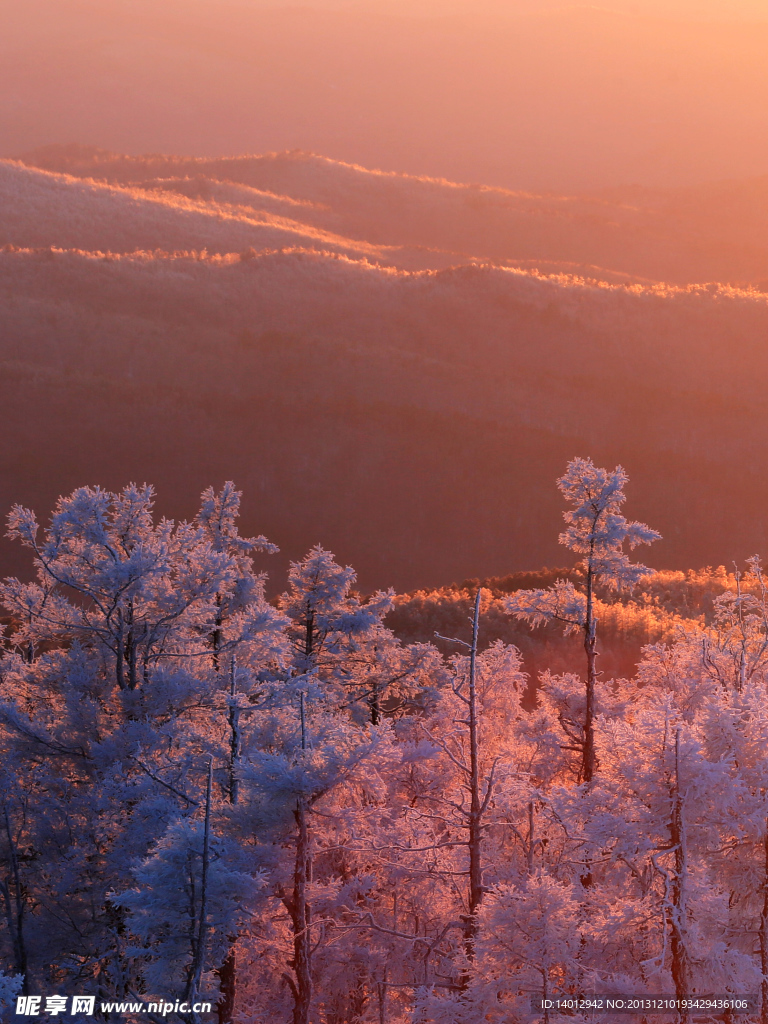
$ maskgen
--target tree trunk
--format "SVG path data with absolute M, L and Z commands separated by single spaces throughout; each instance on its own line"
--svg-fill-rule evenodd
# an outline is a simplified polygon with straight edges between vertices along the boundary
M 237 769 L 241 751 L 241 737 L 239 725 L 239 709 L 236 703 L 236 666 L 234 655 L 231 660 L 230 701 L 228 720 L 230 728 L 230 750 L 228 792 L 229 802 L 233 805 L 237 804 L 239 797 L 239 780 L 237 776 Z M 234 1012 L 236 988 L 236 959 L 234 948 L 230 948 L 229 953 L 218 971 L 220 996 L 217 1004 L 218 1024 L 229 1024 Z M 217 653 L 214 662 L 216 671 L 219 672 L 219 661 Z M 237 936 L 230 936 L 229 941 L 234 945 Z M 214 642 L 214 650 L 218 652 L 218 648 Z
M 527 864 L 527 871 L 529 876 L 532 876 L 534 872 L 534 865 L 536 841 L 535 836 L 535 811 L 533 801 L 529 801 L 528 808 L 529 826 L 528 833 Z
M 227 957 L 218 971 L 221 995 L 216 1007 L 218 1018 L 218 1024 L 231 1024 L 234 1012 L 236 991 L 236 959 L 234 949 L 231 949 Z
M 478 589 L 475 600 L 472 642 L 470 654 L 469 698 L 470 787 L 470 807 L 468 823 L 469 878 L 468 911 L 464 931 L 464 942 L 467 959 L 471 962 L 475 959 L 475 945 L 478 928 L 477 915 L 483 896 L 481 853 L 482 839 L 482 816 L 479 771 L 479 752 L 476 683 L 476 668 L 481 590 Z M 469 983 L 469 974 L 465 972 L 461 984 L 465 989 Z
M 388 987 L 387 980 L 387 971 L 385 967 L 383 981 L 377 983 L 378 1011 L 378 1024 L 386 1024 Z
M 312 658 L 314 651 L 314 641 L 315 637 L 314 626 L 314 613 L 307 602 L 307 616 L 304 624 L 305 628 L 304 649 L 305 662 L 304 669 L 306 669 Z
M 237 774 L 237 769 L 241 751 L 241 736 L 239 722 L 239 716 L 240 710 L 237 705 L 235 661 L 233 656 L 231 664 L 230 697 L 230 705 L 228 719 L 230 730 L 230 754 L 228 794 L 230 803 L 234 805 L 239 801 L 239 780 Z
M 22 975 L 22 994 L 29 994 L 27 971 L 28 962 L 23 929 L 25 909 L 25 902 L 16 847 L 12 832 L 7 806 L 4 806 L 4 818 L 6 834 L 9 846 L 9 856 L 12 876 L 13 894 L 11 894 L 11 884 L 1 883 L 2 894 L 5 902 L 6 918 L 12 942 L 15 969 L 17 973 Z
M 117 613 L 119 624 L 115 641 L 115 654 L 116 658 L 115 665 L 116 681 L 120 690 L 126 690 L 124 656 L 125 647 L 124 630 L 124 626 L 122 613 L 119 609 Z
M 369 994 L 365 970 L 360 968 L 354 983 L 351 987 L 349 1002 L 349 1024 L 364 1024 L 364 1018 L 369 1002 Z
M 594 575 L 591 564 L 591 551 L 587 572 L 587 585 L 584 647 L 587 659 L 586 698 L 583 751 L 580 780 L 588 786 L 593 782 L 596 769 L 596 762 L 594 728 L 596 678 L 597 674 L 596 665 L 597 650 L 596 621 L 594 614 Z M 591 863 L 587 860 L 581 879 L 582 886 L 589 889 L 593 883 Z
M 310 849 L 311 844 L 308 820 L 308 809 L 305 796 L 300 796 L 297 800 L 294 813 L 297 829 L 293 896 L 284 902 L 291 916 L 293 932 L 293 959 L 288 964 L 293 969 L 295 980 L 291 978 L 290 985 L 294 1001 L 293 1014 L 293 1024 L 309 1024 L 312 1000 L 311 947 L 310 925 L 311 913 L 308 896 L 308 888 L 311 872 Z M 314 615 L 308 604 L 304 639 L 305 671 L 311 661 L 314 653 Z M 308 748 L 305 709 L 305 695 L 303 691 L 299 695 L 301 737 L 301 747 L 304 752 Z
M 133 629 L 131 628 L 128 633 L 126 645 L 126 651 L 128 666 L 128 688 L 132 691 L 136 689 L 138 680 L 137 677 L 137 655 L 136 646 Z
M 222 602 L 221 595 L 217 593 L 215 600 L 217 609 L 214 624 L 214 629 L 211 634 L 211 643 L 213 651 L 212 658 L 214 668 L 218 673 L 220 666 L 220 650 L 222 645 L 223 635 L 223 629 Z
M 132 691 L 136 689 L 138 683 L 137 672 L 137 640 L 135 632 L 134 611 L 133 601 L 132 599 L 127 602 L 127 621 L 128 629 L 125 641 L 125 658 L 128 668 L 128 678 L 127 687 Z
M 210 820 L 212 789 L 212 761 L 209 761 L 207 785 L 202 859 L 200 905 L 192 961 L 190 965 L 184 1000 L 190 1003 L 195 1001 L 200 991 L 205 958 L 205 944 L 208 930 L 207 917 L 208 881 L 210 854 Z M 192 1014 L 192 1019 L 196 1020 L 198 1015 Z
M 312 998 L 310 916 L 307 891 L 309 879 L 309 870 L 310 842 L 305 799 L 301 797 L 297 802 L 294 814 L 297 826 L 297 839 L 294 878 L 294 891 L 289 906 L 292 919 L 294 938 L 294 956 L 291 965 L 294 971 L 296 982 L 292 990 L 294 997 L 293 1024 L 308 1024 Z
M 545 968 L 542 972 L 542 987 L 543 1009 L 543 1024 L 549 1024 L 550 1020 L 550 1014 L 548 1005 L 549 999 L 549 983 L 548 972 Z
M 596 769 L 594 728 L 596 676 L 597 676 L 596 665 L 597 650 L 596 621 L 594 614 L 593 572 L 590 565 L 587 572 L 586 617 L 584 627 L 585 635 L 584 646 L 587 660 L 586 701 L 583 755 L 581 771 L 581 781 L 589 785 L 593 781 Z
M 766 822 L 766 831 L 764 835 L 764 878 L 763 885 L 764 897 L 759 930 L 760 956 L 762 977 L 761 986 L 761 1024 L 768 1024 L 768 822 Z
M 679 756 L 680 730 L 678 726 L 675 741 L 675 782 L 672 812 L 670 823 L 670 839 L 674 849 L 675 864 L 674 875 L 670 889 L 670 905 L 669 909 L 670 929 L 671 972 L 677 998 L 681 999 L 691 994 L 691 966 L 686 943 L 686 897 L 687 851 L 682 797 L 680 789 Z M 688 1022 L 690 1018 L 690 1010 L 678 1010 L 678 1019 L 682 1022 Z
M 381 719 L 380 696 L 379 692 L 378 679 L 374 674 L 372 681 L 371 695 L 369 700 L 371 724 L 375 726 L 379 724 Z

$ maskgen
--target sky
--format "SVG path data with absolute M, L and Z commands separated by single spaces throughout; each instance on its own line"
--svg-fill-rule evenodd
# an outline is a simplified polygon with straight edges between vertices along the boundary
M 390 10 L 399 9 L 403 11 L 422 12 L 437 15 L 462 12 L 485 13 L 507 16 L 529 11 L 539 11 L 574 6 L 591 6 L 635 14 L 649 14 L 698 20 L 731 20 L 768 21 L 768 0 L 605 0 L 595 3 L 569 4 L 559 0 L 387 0 L 386 7 Z M 267 8 L 314 7 L 329 9 L 374 9 L 382 6 L 382 0 L 237 0 L 245 5 Z M 209 4 L 213 0 L 198 0 Z
M 160 152 L 206 156 L 299 149 L 374 168 L 529 190 L 581 191 L 631 184 L 668 187 L 768 174 L 768 2 L 609 0 L 601 6 L 562 8 L 544 1 L 386 0 L 223 0 L 0 0 L 0 156 L 12 157 L 44 145 L 78 143 L 131 153 Z

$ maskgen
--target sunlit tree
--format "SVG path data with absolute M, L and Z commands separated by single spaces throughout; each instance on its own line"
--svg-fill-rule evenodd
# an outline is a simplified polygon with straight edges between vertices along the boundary
M 625 543 L 631 548 L 660 539 L 660 534 L 641 523 L 627 520 L 620 511 L 626 499 L 624 490 L 628 477 L 620 465 L 612 472 L 595 467 L 590 459 L 575 458 L 569 463 L 565 475 L 558 480 L 558 487 L 571 507 L 564 514 L 566 528 L 559 538 L 561 544 L 582 557 L 577 565 L 584 581 L 580 589 L 571 581 L 559 580 L 548 590 L 520 590 L 507 599 L 506 608 L 513 615 L 535 626 L 553 621 L 562 623 L 567 632 L 578 631 L 582 632 L 586 660 L 585 709 L 584 714 L 580 779 L 588 785 L 594 779 L 597 762 L 595 744 L 595 699 L 597 675 L 597 618 L 595 612 L 595 586 L 601 584 L 612 590 L 631 590 L 649 571 L 645 566 L 631 562 L 624 550 Z

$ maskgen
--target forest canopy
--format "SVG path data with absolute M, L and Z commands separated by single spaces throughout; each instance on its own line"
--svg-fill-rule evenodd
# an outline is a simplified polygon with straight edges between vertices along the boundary
M 630 549 L 657 539 L 656 531 L 624 517 L 626 474 L 574 458 L 558 483 L 567 505 L 561 543 L 576 556 L 570 569 L 466 583 L 440 592 L 359 594 L 354 571 L 318 545 L 290 565 L 285 591 L 268 600 L 262 566 L 277 549 L 266 536 L 243 537 L 237 528 L 241 495 L 232 484 L 205 490 L 195 518 L 178 523 L 155 516 L 153 488 L 131 485 L 116 493 L 86 486 L 59 500 L 47 528 L 21 505 L 10 513 L 8 531 L 35 562 L 35 582 L 6 578 L 0 589 L 7 625 L 0 663 L 2 999 L 91 992 L 100 1007 L 122 1005 L 124 1018 L 146 1020 L 149 1004 L 185 1006 L 169 1016 L 196 1022 L 198 1000 L 209 1000 L 220 1022 L 445 1024 L 531 1020 L 531 1000 L 560 994 L 747 995 L 761 1020 L 768 1020 L 768 747 L 768 591 L 758 558 L 736 571 L 656 572 L 635 561 Z M 637 663 L 610 672 L 627 654 L 628 637 Z

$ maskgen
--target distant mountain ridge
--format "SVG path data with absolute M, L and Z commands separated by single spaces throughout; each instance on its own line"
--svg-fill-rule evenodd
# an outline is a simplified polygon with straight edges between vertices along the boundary
M 37 156 L 56 170 L 0 162 L 0 394 L 6 414 L 0 463 L 3 508 L 18 500 L 46 511 L 57 495 L 85 482 L 117 488 L 129 479 L 154 482 L 165 513 L 180 516 L 206 485 L 233 478 L 243 489 L 246 530 L 267 533 L 293 558 L 319 540 L 359 570 L 361 585 L 411 589 L 471 576 L 495 576 L 557 562 L 560 510 L 554 480 L 575 453 L 629 469 L 632 514 L 660 529 L 666 538 L 654 551 L 655 565 L 730 564 L 765 545 L 768 296 L 754 287 L 641 282 L 620 268 L 579 275 L 546 272 L 565 265 L 563 250 L 552 248 L 553 262 L 487 257 L 475 241 L 522 244 L 499 211 L 555 225 L 559 208 L 583 200 L 525 196 L 377 173 L 298 154 L 206 163 L 156 157 L 141 160 L 72 149 Z M 591 220 L 562 216 L 577 243 Z M 587 200 L 608 211 L 592 236 L 597 238 L 621 204 Z M 631 255 L 632 233 L 623 227 L 616 236 Z M 439 246 L 450 240 L 467 243 L 467 252 Z
M 211 159 L 158 156 L 132 157 L 84 146 L 50 146 L 19 158 L 27 166 L 143 191 L 185 197 L 215 213 L 241 219 L 286 217 L 282 230 L 313 235 L 318 231 L 331 233 L 326 248 L 363 253 L 360 245 L 407 250 L 401 253 L 369 252 L 384 263 L 419 264 L 413 249 L 422 251 L 422 265 L 438 267 L 471 259 L 613 280 L 661 281 L 682 284 L 716 281 L 761 287 L 768 277 L 768 177 L 677 189 L 624 188 L 583 195 L 535 194 L 379 171 L 300 152 Z M 316 248 L 323 239 L 309 239 L 307 244 Z
M 206 155 L 303 149 L 365 166 L 528 190 L 581 191 L 636 182 L 646 185 L 685 185 L 728 177 L 744 178 L 768 172 L 768 25 L 732 16 L 745 2 L 611 0 L 607 3 L 545 3 L 538 0 L 420 4 L 379 0 L 340 7 L 332 0 L 311 3 L 165 0 L 0 0 L 0 156 L 7 157 L 53 142 L 94 141 L 120 152 L 196 153 Z M 731 15 L 714 24 L 700 16 L 715 7 Z

